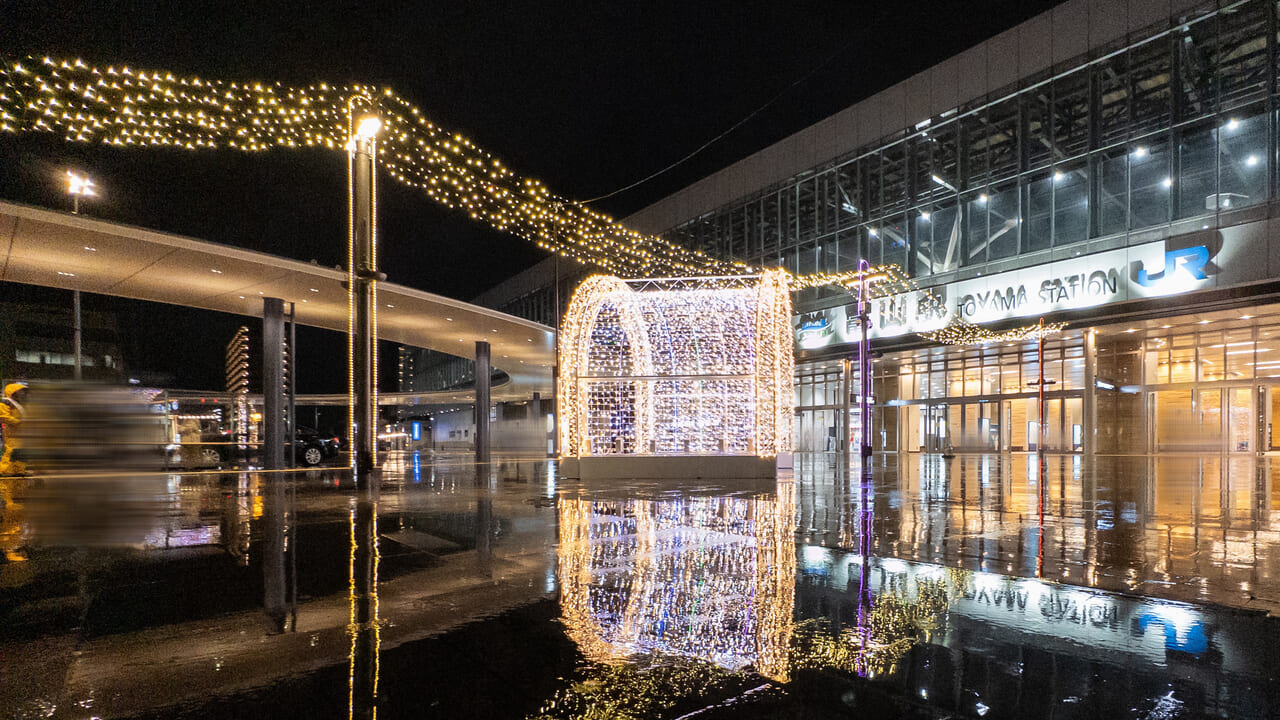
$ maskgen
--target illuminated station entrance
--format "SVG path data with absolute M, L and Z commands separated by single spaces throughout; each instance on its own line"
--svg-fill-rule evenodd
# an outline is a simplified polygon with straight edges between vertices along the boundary
M 1112 454 L 1212 453 L 1237 454 L 1280 451 L 1280 305 L 1182 315 L 1070 330 L 1045 341 L 1044 361 L 1045 395 L 1046 450 L 1051 452 Z M 1039 405 L 1036 383 L 1041 375 L 1036 342 L 960 347 L 937 347 L 887 353 L 874 361 L 871 445 L 877 452 L 1028 452 L 1037 450 Z M 797 365 L 795 441 L 798 451 L 837 451 L 844 379 L 840 361 L 827 360 Z M 851 412 L 850 437 L 858 441 L 857 412 Z

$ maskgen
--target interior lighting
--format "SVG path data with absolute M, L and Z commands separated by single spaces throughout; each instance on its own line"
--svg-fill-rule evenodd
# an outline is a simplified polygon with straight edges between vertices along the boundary
M 1245 314 L 1247 315 L 1241 315 L 1239 319 L 1243 320 L 1247 320 L 1252 318 L 1254 316 L 1250 315 Z
M 1251 167 L 1257 165 L 1259 161 L 1258 155 L 1254 155 L 1250 154 L 1246 159 L 1246 164 Z
M 931 176 L 931 180 L 935 183 L 952 191 L 952 192 L 956 192 L 957 190 L 954 186 L 937 175 L 935 174 Z
M 931 219 L 931 213 L 923 210 L 920 214 L 921 219 L 927 221 Z
M 1198 324 L 1205 325 L 1203 324 L 1208 324 L 1212 321 L 1206 319 L 1205 320 L 1201 320 Z
M 1173 182 L 1171 177 L 1165 177 L 1161 182 L 1161 186 L 1167 189 L 1172 187 Z
M 1236 130 L 1239 125 L 1239 121 L 1235 118 L 1231 118 L 1226 125 L 1227 130 Z
M 989 199 L 988 194 L 983 193 L 978 196 L 978 201 L 983 204 L 987 203 Z
M 1139 146 L 1133 151 L 1132 155 L 1136 158 L 1140 159 L 1146 157 L 1148 153 L 1147 149 L 1143 146 Z
M 1066 176 L 1060 171 L 1054 171 L 1053 178 L 1055 182 L 1060 181 Z

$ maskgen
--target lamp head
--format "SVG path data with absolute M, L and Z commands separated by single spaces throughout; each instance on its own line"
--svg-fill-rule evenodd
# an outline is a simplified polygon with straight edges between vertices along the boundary
M 92 196 L 96 194 L 92 180 L 86 176 L 82 176 L 74 172 L 69 170 L 67 174 L 68 193 L 72 195 Z
M 356 133 L 357 137 L 363 140 L 368 140 L 374 138 L 381 129 L 381 121 L 379 117 L 375 115 L 368 115 L 361 118 L 357 124 Z

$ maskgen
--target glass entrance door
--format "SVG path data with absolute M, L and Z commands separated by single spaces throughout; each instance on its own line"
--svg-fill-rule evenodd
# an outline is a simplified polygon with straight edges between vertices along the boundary
M 950 422 L 947 405 L 928 405 L 923 408 L 921 413 L 923 425 L 924 447 L 926 452 L 941 452 L 950 446 L 952 429 Z
M 1227 432 L 1227 452 L 1253 452 L 1258 432 L 1258 425 L 1254 405 L 1254 389 L 1250 387 L 1236 387 L 1228 389 Z

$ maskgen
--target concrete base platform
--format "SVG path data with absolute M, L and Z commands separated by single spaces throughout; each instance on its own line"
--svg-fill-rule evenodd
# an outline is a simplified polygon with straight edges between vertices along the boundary
M 793 468 L 792 455 L 788 453 L 774 458 L 763 458 L 751 456 L 686 455 L 641 456 L 619 455 L 560 459 L 558 467 L 560 477 L 587 480 L 610 479 L 755 479 L 776 477 L 779 470 L 788 471 Z

